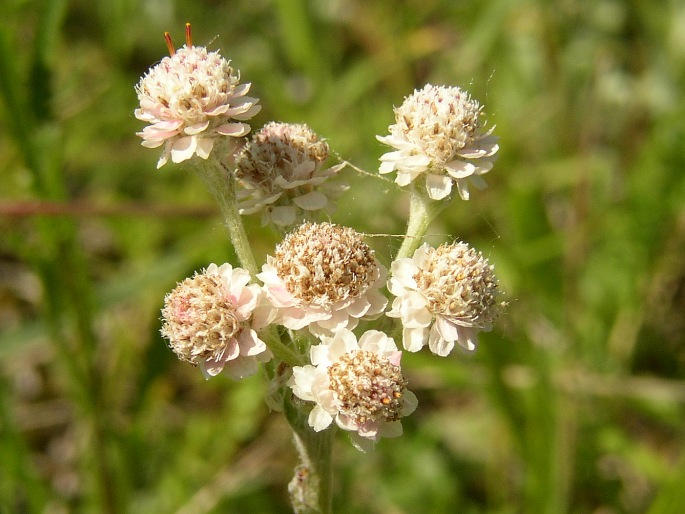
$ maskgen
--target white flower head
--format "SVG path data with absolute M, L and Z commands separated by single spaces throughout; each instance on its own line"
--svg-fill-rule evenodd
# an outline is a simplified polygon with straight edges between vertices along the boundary
M 395 298 L 388 316 L 401 319 L 403 326 L 403 344 L 406 350 L 416 352 L 427 344 L 432 352 L 440 356 L 447 356 L 457 343 L 466 350 L 473 351 L 478 343 L 477 333 L 481 330 L 490 331 L 500 309 L 498 282 L 494 274 L 494 268 L 481 254 L 462 242 L 442 246 L 435 249 L 424 243 L 411 258 L 398 259 L 391 264 L 392 276 L 388 282 L 388 288 Z
M 331 184 L 328 179 L 336 176 L 345 164 L 340 164 L 327 168 L 323 166 L 329 155 L 329 145 L 306 125 L 270 122 L 252 136 L 251 140 L 246 144 L 236 158 L 236 174 L 243 188 L 238 192 L 240 213 L 244 215 L 262 211 L 262 225 L 270 223 L 285 227 L 302 221 L 306 214 L 316 211 L 332 211 L 334 200 L 349 187 L 343 184 Z
M 233 268 L 229 263 L 219 266 L 212 263 L 203 272 L 185 280 L 166 296 L 162 311 L 163 321 L 161 333 L 168 341 L 169 346 L 180 359 L 199 366 L 206 378 L 218 375 L 224 368 L 232 378 L 238 379 L 254 374 L 258 363 L 270 360 L 272 354 L 254 330 L 261 328 L 254 314 L 262 299 L 262 290 L 257 284 L 250 284 L 250 275 L 245 269 Z
M 258 277 L 264 284 L 264 288 L 270 301 L 277 310 L 275 322 L 295 331 L 307 327 L 313 335 L 328 336 L 343 328 L 354 329 L 360 319 L 374 319 L 382 313 L 388 301 L 379 291 L 385 279 L 386 271 L 376 260 L 374 252 L 363 240 L 363 236 L 352 229 L 327 223 L 316 224 L 304 223 L 285 237 L 277 247 L 273 256 L 269 256 Z
M 289 382 L 294 394 L 302 400 L 316 402 L 308 418 L 309 425 L 316 431 L 325 430 L 334 420 L 340 428 L 351 432 L 351 439 L 356 448 L 362 451 L 370 450 L 381 437 L 396 437 L 402 434 L 401 418 L 412 413 L 417 405 L 416 396 L 406 388 L 407 382 L 402 375 L 400 365 L 401 353 L 391 338 L 381 332 L 373 330 L 365 332 L 358 341 L 353 333 L 346 329 L 341 329 L 329 340 L 310 349 L 312 365 L 293 368 L 293 375 Z
M 497 137 L 492 135 L 493 128 L 487 131 L 482 130 L 480 117 L 483 108 L 464 91 L 457 87 L 435 86 L 428 84 L 423 89 L 414 91 L 395 112 L 395 124 L 389 126 L 390 136 L 376 136 L 379 141 L 396 149 L 381 156 L 380 174 L 397 171 L 396 184 L 406 186 L 419 177 L 424 176 L 428 194 L 431 199 L 440 200 L 449 196 L 452 191 L 453 183 L 457 186 L 461 199 L 469 200 L 468 180 L 479 189 L 485 188 L 486 184 L 482 176 L 492 168 L 498 150 Z
M 142 146 L 154 148 L 164 145 L 164 150 L 157 167 L 163 166 L 169 158 L 177 164 L 196 156 L 207 159 L 217 139 L 242 137 L 250 131 L 250 126 L 241 122 L 250 119 L 259 112 L 258 99 L 246 96 L 251 84 L 239 84 L 239 73 L 235 73 L 229 62 L 216 52 L 208 52 L 206 48 L 192 45 L 189 26 L 187 24 L 186 45 L 178 50 L 174 49 L 169 36 L 165 34 L 171 55 L 152 67 L 141 79 L 136 87 L 140 106 L 135 112 L 135 117 L 150 124 L 137 134 L 143 139 Z

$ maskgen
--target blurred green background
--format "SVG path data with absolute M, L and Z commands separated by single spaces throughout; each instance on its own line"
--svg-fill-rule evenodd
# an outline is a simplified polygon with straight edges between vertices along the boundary
M 372 173 L 380 155 L 387 150 L 374 139 L 393 122 L 392 107 L 425 82 L 465 87 L 482 104 L 501 141 L 500 158 L 486 178 L 490 186 L 465 202 L 456 199 L 429 231 L 434 244 L 460 237 L 484 252 L 494 264 L 510 305 L 492 333 L 483 335 L 477 353 L 439 358 L 424 352 L 403 356 L 405 373 L 420 402 L 417 412 L 404 421 L 405 436 L 381 442 L 373 454 L 359 454 L 342 434 L 335 449 L 335 509 L 341 513 L 685 513 L 685 159 L 685 1 L 479 0 L 254 0 L 165 2 L 161 0 L 3 0 L 0 6 L 0 402 L 0 513 L 288 513 L 286 486 L 296 459 L 282 415 L 269 412 L 263 400 L 267 384 L 260 375 L 236 384 L 223 376 L 205 382 L 199 371 L 177 361 L 158 334 L 163 297 L 179 281 L 211 262 L 236 262 L 219 215 L 201 181 L 180 167 L 154 168 L 160 151 L 141 148 L 134 87 L 142 74 L 167 53 L 162 34 L 168 29 L 180 47 L 186 20 L 193 24 L 194 42 L 222 52 L 240 72 L 264 107 L 251 126 L 272 120 L 309 123 L 344 158 Z M 348 169 L 342 174 L 353 186 L 341 199 L 334 221 L 371 233 L 402 234 L 407 206 L 405 194 L 386 183 Z M 261 261 L 278 239 L 249 217 L 246 227 Z M 393 236 L 370 240 L 387 265 L 400 242 Z

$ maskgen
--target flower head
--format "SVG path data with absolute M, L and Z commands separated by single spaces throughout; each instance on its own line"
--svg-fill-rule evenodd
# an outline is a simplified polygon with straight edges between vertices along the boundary
M 206 378 L 217 375 L 224 367 L 231 377 L 237 379 L 253 374 L 257 368 L 257 363 L 268 361 L 272 355 L 263 341 L 259 339 L 255 330 L 260 325 L 254 314 L 261 301 L 261 288 L 255 284 L 248 285 L 251 275 L 245 270 L 225 264 L 219 267 L 212 263 L 203 272 L 185 280 L 166 296 L 162 312 L 163 322 L 161 333 L 168 341 L 169 346 L 180 359 L 199 366 Z
M 187 25 L 187 45 L 174 51 L 170 38 L 166 35 L 171 55 L 152 67 L 141 79 L 136 87 L 140 106 L 135 112 L 135 117 L 150 124 L 138 134 L 143 140 L 142 145 L 153 149 L 164 145 L 164 150 L 157 167 L 163 166 L 170 156 L 173 162 L 178 163 L 189 159 L 195 155 L 207 159 L 217 139 L 223 136 L 240 137 L 250 132 L 250 126 L 241 122 L 252 118 L 262 107 L 257 105 L 258 99 L 246 96 L 251 84 L 239 84 L 239 75 L 218 52 L 208 52 L 206 48 L 192 45 L 189 29 Z
M 306 212 L 332 209 L 332 201 L 348 188 L 344 184 L 324 184 L 328 179 L 337 175 L 345 164 L 341 164 L 328 168 L 322 167 L 329 155 L 329 148 L 326 142 L 320 139 L 307 125 L 271 122 L 255 133 L 236 158 L 237 175 L 244 188 L 239 194 L 240 201 L 239 206 L 241 214 L 251 214 L 263 210 L 262 220 L 264 225 L 271 221 L 278 226 L 289 226 L 301 220 Z
M 396 183 L 404 187 L 420 176 L 425 174 L 426 188 L 431 199 L 440 200 L 450 195 L 455 182 L 461 198 L 465 200 L 469 199 L 468 180 L 479 189 L 487 186 L 481 176 L 491 169 L 498 150 L 497 137 L 492 135 L 492 129 L 482 132 L 480 118 L 482 107 L 465 92 L 457 87 L 434 86 L 429 84 L 422 89 L 414 91 L 395 112 L 395 124 L 389 127 L 390 136 L 376 136 L 379 141 L 397 149 L 381 156 L 380 174 L 397 171 Z
M 401 355 L 392 339 L 381 332 L 373 330 L 365 332 L 358 341 L 351 331 L 342 328 L 326 344 L 310 347 L 312 365 L 293 368 L 293 375 L 289 383 L 298 398 L 316 403 L 308 418 L 309 425 L 316 431 L 325 430 L 334 420 L 339 427 L 351 432 L 353 445 L 364 452 L 382 437 L 396 437 L 402 434 L 401 418 L 412 413 L 418 404 L 414 394 L 406 389 L 407 383 L 401 372 L 400 363 Z
M 494 268 L 482 255 L 461 242 L 434 248 L 425 244 L 415 251 L 413 258 L 397 259 L 391 266 L 392 276 L 388 282 L 388 288 L 395 298 L 387 316 L 401 318 L 403 326 L 403 345 L 408 351 L 415 352 L 427 344 L 432 352 L 444 357 L 453 350 L 456 342 L 466 350 L 473 351 L 478 341 L 477 334 L 479 330 L 489 331 L 499 312 L 498 293 L 498 282 L 493 272 Z
M 275 322 L 293 330 L 308 327 L 313 334 L 327 336 L 342 328 L 353 329 L 361 318 L 369 320 L 380 315 L 388 302 L 379 290 L 384 280 L 385 270 L 377 261 L 373 251 L 363 241 L 363 237 L 352 229 L 327 223 L 316 224 L 305 223 L 288 235 L 276 248 L 274 256 L 269 256 L 258 277 L 263 283 L 269 299 L 278 312 Z

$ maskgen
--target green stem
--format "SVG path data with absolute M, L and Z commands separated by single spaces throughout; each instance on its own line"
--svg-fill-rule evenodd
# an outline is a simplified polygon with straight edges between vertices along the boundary
M 396 259 L 411 257 L 420 244 L 431 222 L 446 206 L 446 202 L 440 202 L 429 198 L 424 188 L 413 184 L 410 187 L 410 210 L 406 236 L 396 257 Z
M 293 430 L 294 436 L 294 441 L 300 460 L 294 471 L 294 475 L 288 487 L 292 505 L 295 514 L 332 514 L 332 450 L 335 432 L 335 425 L 320 432 L 315 432 L 307 423 L 308 413 L 303 409 L 305 404 L 293 397 L 286 397 L 284 404 L 286 417 Z
M 219 205 L 222 214 L 233 246 L 241 266 L 247 270 L 254 278 L 259 271 L 247 237 L 237 205 L 235 189 L 235 175 L 217 160 L 211 158 L 198 167 L 202 177 Z

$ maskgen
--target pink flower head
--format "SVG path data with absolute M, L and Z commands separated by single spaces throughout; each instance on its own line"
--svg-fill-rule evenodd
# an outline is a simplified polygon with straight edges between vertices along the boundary
M 251 84 L 239 84 L 239 73 L 235 73 L 228 61 L 215 52 L 208 52 L 205 47 L 192 46 L 188 25 L 187 45 L 175 51 L 168 35 L 166 35 L 171 55 L 152 67 L 136 86 L 140 107 L 135 110 L 135 117 L 150 124 L 137 134 L 143 139 L 142 145 L 153 149 L 164 145 L 164 150 L 157 167 L 161 167 L 171 158 L 173 162 L 178 163 L 189 159 L 195 155 L 207 160 L 217 139 L 223 137 L 239 138 L 250 132 L 250 126 L 241 122 L 250 119 L 259 112 L 261 106 L 257 105 L 258 99 L 246 96 Z
M 351 331 L 342 328 L 324 344 L 311 347 L 311 365 L 293 368 L 293 375 L 289 383 L 298 398 L 316 403 L 308 418 L 309 425 L 317 432 L 326 429 L 334 420 L 339 427 L 350 432 L 353 445 L 361 451 L 369 450 L 382 437 L 396 437 L 402 434 L 401 418 L 412 413 L 417 405 L 416 396 L 406 388 L 407 382 L 402 375 L 400 365 L 401 355 L 392 339 L 383 333 L 373 330 L 365 332 L 358 341 Z
M 236 173 L 243 188 L 238 192 L 240 213 L 246 215 L 262 211 L 262 225 L 270 223 L 283 227 L 291 226 L 302 221 L 307 214 L 319 211 L 329 212 L 333 210 L 333 201 L 349 187 L 339 183 L 331 183 L 328 179 L 335 178 L 345 164 L 338 164 L 327 168 L 323 166 L 329 156 L 329 145 L 306 125 L 271 122 L 252 135 L 251 139 L 241 150 L 236 159 Z
M 457 186 L 461 199 L 469 200 L 468 181 L 481 190 L 487 185 L 482 176 L 492 168 L 498 150 L 497 137 L 492 135 L 492 129 L 482 132 L 480 118 L 482 107 L 465 92 L 457 87 L 435 86 L 428 84 L 423 89 L 414 91 L 395 112 L 396 123 L 390 126 L 388 136 L 376 136 L 379 141 L 396 149 L 381 156 L 380 174 L 397 172 L 395 183 L 401 186 L 406 186 L 419 177 L 424 177 L 428 196 L 434 200 L 440 200 L 450 196 L 453 184 Z
M 447 356 L 457 343 L 466 350 L 473 351 L 477 346 L 479 330 L 489 331 L 501 305 L 497 300 L 499 295 L 498 282 L 494 274 L 494 267 L 479 253 L 472 249 L 465 243 L 460 242 L 449 245 L 443 245 L 435 249 L 426 244 L 417 249 L 412 258 L 398 259 L 391 264 L 392 276 L 388 282 L 388 289 L 396 297 L 387 316 L 400 318 L 403 326 L 403 344 L 406 351 L 417 352 L 427 344 L 432 352 L 440 356 Z
M 269 300 L 277 311 L 275 322 L 295 331 L 307 327 L 311 333 L 320 336 L 330 336 L 342 328 L 354 329 L 361 319 L 374 319 L 380 315 L 387 304 L 387 299 L 378 291 L 383 284 L 386 271 L 377 261 L 373 251 L 364 243 L 362 235 L 349 228 L 326 223 L 317 224 L 305 223 L 291 233 L 277 246 L 274 256 L 269 256 L 258 277 L 262 281 Z
M 250 283 L 250 275 L 246 270 L 225 264 L 219 267 L 212 263 L 203 272 L 185 280 L 166 296 L 162 312 L 163 322 L 161 333 L 168 341 L 169 346 L 180 359 L 199 366 L 206 378 L 216 375 L 225 369 L 232 378 L 239 379 L 256 373 L 258 362 L 266 362 L 273 356 L 256 331 L 262 324 L 256 317 L 256 311 L 262 299 L 261 287 Z

